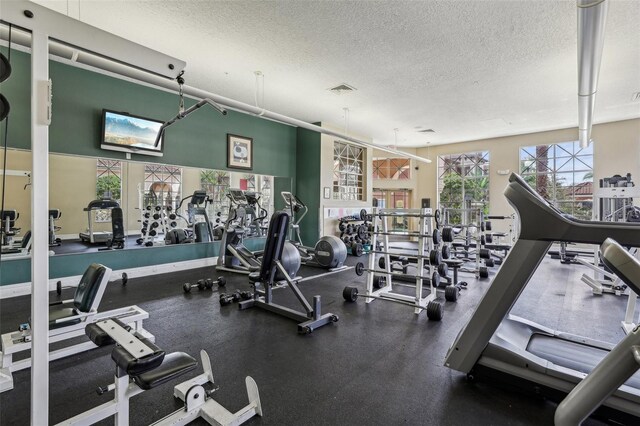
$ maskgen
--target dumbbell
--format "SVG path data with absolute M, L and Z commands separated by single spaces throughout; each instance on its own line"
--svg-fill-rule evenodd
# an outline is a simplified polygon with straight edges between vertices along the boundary
M 146 210 L 151 210 L 152 208 L 150 205 L 148 206 L 146 206 Z
M 144 214 L 144 218 L 148 219 L 150 217 L 150 213 L 146 212 Z
M 161 211 L 162 207 L 158 205 L 156 205 L 155 208 L 156 211 Z
M 221 305 L 224 306 L 228 305 L 234 302 L 237 302 L 241 300 L 247 300 L 251 299 L 254 295 L 249 291 L 243 291 L 237 290 L 231 294 L 221 293 L 219 300 Z
M 209 278 L 205 279 L 199 279 L 196 284 L 184 283 L 183 285 L 183 289 L 185 293 L 190 293 L 193 288 L 197 288 L 200 290 L 206 289 L 211 290 L 216 283 L 220 287 L 226 286 L 226 279 L 223 277 L 218 277 L 215 281 Z
M 167 207 L 166 205 L 166 210 L 168 211 L 172 211 L 173 207 L 172 209 L 172 206 L 168 205 Z
M 172 220 L 176 220 L 177 217 L 176 214 L 172 213 L 170 214 L 169 215 L 169 219 Z

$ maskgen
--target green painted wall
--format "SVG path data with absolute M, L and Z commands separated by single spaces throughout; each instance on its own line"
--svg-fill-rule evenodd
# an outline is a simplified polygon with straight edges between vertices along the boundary
M 297 131 L 298 140 L 296 164 L 296 171 L 295 194 L 306 204 L 309 210 L 307 214 L 301 223 L 301 235 L 303 243 L 308 246 L 313 246 L 320 237 L 319 231 L 320 188 L 321 138 L 321 134 L 307 129 L 298 128 Z
M 57 153 L 124 159 L 126 154 L 100 149 L 101 115 L 104 108 L 161 120 L 169 119 L 177 113 L 178 103 L 177 95 L 50 60 L 50 76 L 53 82 L 53 116 L 50 128 L 50 151 Z M 297 128 L 233 111 L 224 116 L 206 106 L 166 130 L 163 158 L 132 154 L 132 160 L 226 170 L 227 132 L 254 138 L 254 164 L 253 173 L 287 177 L 295 180 L 296 166 Z M 122 269 L 195 259 L 217 255 L 218 243 L 211 243 L 85 254 L 55 256 L 50 259 L 50 278 L 56 278 L 81 274 L 90 262 L 102 262 L 113 269 Z M 28 150 L 31 144 L 30 135 L 30 55 L 13 49 L 11 53 L 12 76 L 0 85 L 0 90 L 11 104 L 8 146 Z M 30 281 L 30 260 L 7 261 L 3 261 L 0 268 L 0 286 Z M 247 243 L 249 249 L 259 249 L 262 243 Z M 5 125 L 0 125 L 0 138 L 4 138 Z M 195 101 L 187 99 L 186 106 L 193 105 Z
M 177 114 L 178 102 L 177 95 L 50 60 L 50 76 L 53 82 L 53 116 L 50 128 L 50 152 L 120 159 L 126 158 L 124 153 L 100 149 L 101 123 L 102 109 L 109 109 L 165 121 Z M 155 157 L 133 154 L 131 160 L 216 169 L 226 169 L 227 133 L 251 137 L 254 141 L 254 173 L 295 178 L 296 156 L 296 128 L 234 111 L 228 111 L 227 116 L 223 116 L 207 105 L 167 129 L 164 141 L 164 157 Z M 11 104 L 9 139 L 9 147 L 30 149 L 30 55 L 12 49 L 12 75 L 0 88 Z M 193 105 L 195 101 L 186 99 L 186 107 Z M 3 125 L 0 136 L 5 132 Z
M 214 243 L 171 245 L 173 246 L 143 248 L 127 250 L 104 251 L 82 254 L 74 254 L 54 256 L 50 257 L 50 278 L 52 279 L 78 275 L 82 274 L 88 265 L 94 262 L 103 264 L 114 270 L 124 270 L 132 268 L 170 263 L 217 256 L 219 251 L 219 241 Z M 31 264 L 30 259 L 9 260 L 3 259 L 0 268 L 1 285 L 7 285 L 26 282 L 30 282 L 31 272 Z M 265 240 L 261 238 L 245 239 L 245 246 L 250 250 L 263 250 Z

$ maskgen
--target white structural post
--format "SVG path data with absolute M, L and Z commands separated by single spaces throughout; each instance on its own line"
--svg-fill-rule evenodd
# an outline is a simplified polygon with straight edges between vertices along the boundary
M 31 70 L 31 126 L 32 170 L 31 203 L 32 207 L 31 228 L 32 235 L 31 266 L 32 295 L 31 308 L 32 349 L 31 390 L 31 424 L 36 426 L 49 424 L 49 348 L 48 325 L 49 316 L 48 299 L 49 260 L 48 255 L 48 215 L 49 191 L 48 187 L 49 175 L 48 158 L 49 148 L 48 129 L 51 110 L 48 59 L 48 35 L 34 28 L 32 32 Z

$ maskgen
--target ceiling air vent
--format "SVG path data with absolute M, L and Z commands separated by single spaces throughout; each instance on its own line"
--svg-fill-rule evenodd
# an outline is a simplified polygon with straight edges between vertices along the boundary
M 337 86 L 327 89 L 333 93 L 335 93 L 339 94 L 351 92 L 357 90 L 356 88 L 345 83 L 343 83 Z
M 419 130 L 416 132 L 423 133 L 435 133 L 435 130 L 431 129 L 422 129 L 424 130 Z
M 640 101 L 640 92 L 637 92 L 633 93 L 632 97 L 632 101 Z

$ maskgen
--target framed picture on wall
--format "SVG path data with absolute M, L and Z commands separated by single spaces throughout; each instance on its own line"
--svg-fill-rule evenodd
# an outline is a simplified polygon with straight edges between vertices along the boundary
M 252 170 L 253 162 L 253 139 L 246 137 L 231 134 L 227 134 L 227 167 L 239 169 Z

